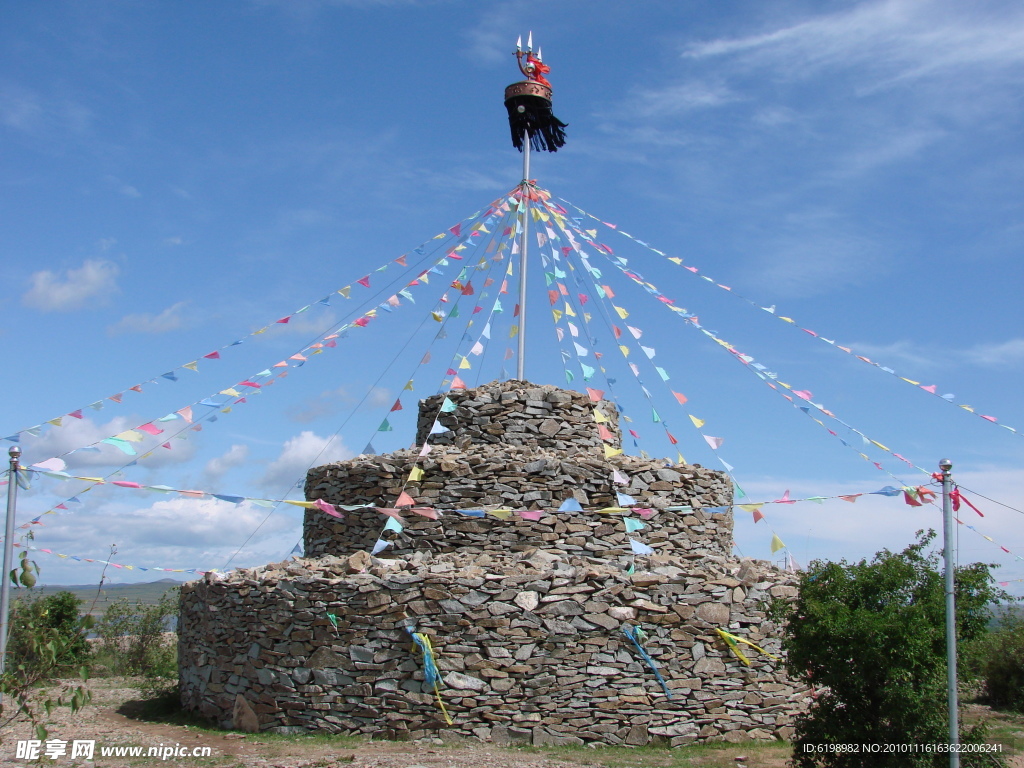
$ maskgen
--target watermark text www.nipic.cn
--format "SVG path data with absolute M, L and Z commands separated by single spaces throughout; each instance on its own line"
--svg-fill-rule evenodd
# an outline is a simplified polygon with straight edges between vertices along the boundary
M 98 752 L 100 757 L 147 757 L 165 760 L 172 758 L 209 757 L 212 753 L 212 748 L 207 746 L 187 747 L 176 743 L 172 745 L 161 744 L 149 747 L 137 746 L 101 746 L 97 749 L 96 740 L 74 740 L 48 739 L 46 740 L 18 740 L 16 747 L 16 758 L 28 761 L 35 761 L 48 759 L 55 761 L 61 758 L 93 760 Z

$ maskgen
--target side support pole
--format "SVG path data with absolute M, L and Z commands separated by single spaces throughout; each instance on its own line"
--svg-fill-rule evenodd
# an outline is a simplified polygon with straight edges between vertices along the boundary
M 955 606 L 953 513 L 951 495 L 953 487 L 951 475 L 952 461 L 943 458 L 938 464 L 942 472 L 944 571 L 946 649 L 947 653 L 947 679 L 949 734 L 949 745 L 959 745 L 958 710 L 956 621 Z M 950 768 L 960 768 L 959 752 L 950 750 L 949 763 Z
M 9 574 L 14 567 L 13 547 L 18 481 L 19 461 L 22 450 L 17 446 L 13 446 L 9 449 L 10 463 L 10 472 L 8 476 L 8 487 L 3 562 L 3 570 L 0 576 L 0 677 L 4 674 L 6 666 L 6 654 L 9 635 L 10 581 Z
M 523 164 L 523 193 L 521 215 L 520 260 L 519 305 L 519 323 L 517 369 L 517 380 L 525 380 L 526 297 L 527 275 L 527 260 L 529 217 L 529 199 L 527 195 L 530 170 L 530 139 L 528 131 L 524 131 Z

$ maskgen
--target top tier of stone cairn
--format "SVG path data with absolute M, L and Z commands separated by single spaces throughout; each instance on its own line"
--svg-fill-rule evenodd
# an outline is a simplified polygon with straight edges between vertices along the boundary
M 610 559 L 629 554 L 630 545 L 619 517 L 597 511 L 620 506 L 620 492 L 633 498 L 636 508 L 650 509 L 646 539 L 664 553 L 690 557 L 730 554 L 732 545 L 732 484 L 725 474 L 700 467 L 619 454 L 606 459 L 605 446 L 619 448 L 618 412 L 610 401 L 592 402 L 586 394 L 520 381 L 505 381 L 431 397 L 420 402 L 416 447 L 382 455 L 364 455 L 309 470 L 305 498 L 337 505 L 365 505 L 369 508 L 349 511 L 340 520 L 315 509 L 306 511 L 304 523 L 305 556 L 346 555 L 371 549 L 383 530 L 384 517 L 372 507 L 394 508 L 404 490 L 418 506 L 440 511 L 439 520 L 428 519 L 410 510 L 404 511 L 404 531 L 393 536 L 382 557 L 462 551 L 505 557 L 533 548 Z M 538 520 L 527 520 L 506 511 L 541 510 L 547 513 Z M 557 511 L 569 497 L 579 502 L 582 511 Z M 458 406 L 451 413 L 440 410 L 446 396 Z M 422 457 L 419 447 L 425 440 L 437 447 Z M 424 471 L 421 480 L 409 481 L 410 471 L 417 467 Z M 450 429 L 446 432 L 429 435 L 435 421 Z M 458 510 L 476 510 L 474 517 L 459 514 Z M 481 510 L 507 510 L 495 515 Z M 596 411 L 606 420 L 595 420 Z
M 617 411 L 613 403 L 603 400 L 594 404 L 587 395 L 547 385 L 538 386 L 526 381 L 511 380 L 503 382 L 495 382 L 470 390 L 455 390 L 420 401 L 416 440 L 417 445 L 424 444 L 436 420 L 450 431 L 430 436 L 429 443 L 440 446 L 452 445 L 464 449 L 473 444 L 499 444 L 550 449 L 563 452 L 577 452 L 603 454 L 603 444 L 593 414 L 595 406 L 608 420 L 605 425 L 615 438 L 610 444 L 618 447 L 621 440 Z M 453 412 L 442 412 L 441 407 L 446 397 L 458 406 Z

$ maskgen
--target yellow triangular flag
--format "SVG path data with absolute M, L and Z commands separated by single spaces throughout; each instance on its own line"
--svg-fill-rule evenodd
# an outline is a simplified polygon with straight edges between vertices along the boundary
M 559 310 L 552 310 L 552 314 L 555 322 L 557 323 L 561 318 L 563 313 Z
M 705 425 L 705 421 L 696 417 L 690 414 L 689 417 L 695 426 L 699 429 Z
M 351 287 L 349 285 L 338 290 L 337 293 L 346 298 L 350 298 Z
M 614 308 L 621 319 L 626 319 L 629 315 L 628 311 L 621 307 L 615 306 Z
M 408 480 L 411 482 L 415 482 L 421 480 L 425 472 L 419 467 L 414 467 L 410 472 Z
M 593 412 L 595 422 L 600 423 L 604 423 L 609 421 L 608 417 L 604 415 L 601 411 L 595 408 Z
M 786 546 L 782 541 L 777 535 L 773 533 L 770 549 L 771 549 L 772 554 L 786 547 Z
M 133 442 L 140 442 L 144 440 L 143 434 L 134 430 L 130 430 L 117 434 L 115 437 L 122 440 Z
M 469 362 L 467 357 L 463 356 L 462 360 L 459 365 L 459 369 L 471 369 L 471 365 Z
M 228 388 L 228 389 L 220 391 L 220 395 L 221 394 L 227 395 L 235 397 L 240 397 L 242 394 L 233 388 Z
M 409 391 L 413 390 L 413 379 L 410 379 L 403 388 L 403 390 L 409 390 Z
M 623 345 L 619 345 L 620 350 L 624 356 L 624 357 L 628 357 L 630 352 L 629 348 L 627 346 Z
M 55 426 L 62 426 L 62 417 L 58 417 L 48 421 L 46 422 Z
M 605 458 L 609 458 L 623 453 L 623 450 L 620 448 L 614 448 L 608 445 L 604 445 L 604 454 Z
M 197 372 L 197 361 L 193 361 L 182 366 L 183 368 L 187 368 L 189 369 Z
M 685 465 L 687 463 L 684 456 L 681 453 L 677 452 L 677 464 L 681 465 Z

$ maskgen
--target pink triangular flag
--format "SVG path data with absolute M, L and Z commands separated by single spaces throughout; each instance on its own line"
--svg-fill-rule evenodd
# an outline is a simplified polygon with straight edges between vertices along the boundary
M 419 453 L 419 456 L 425 456 L 431 452 L 434 447 L 428 443 L 424 443 Z
M 370 276 L 368 275 L 356 281 L 365 287 L 370 287 Z
M 215 351 L 210 353 L 203 356 L 204 358 L 209 359 L 220 359 L 220 356 L 219 351 Z
M 539 521 L 544 514 L 544 510 L 522 510 L 516 513 L 524 520 Z
M 454 389 L 466 389 L 466 385 L 463 380 L 456 375 L 452 381 L 451 388 Z
M 601 401 L 604 397 L 604 391 L 596 389 L 588 388 L 586 390 L 588 395 L 593 402 L 597 402 Z
M 788 488 L 784 493 L 781 498 L 775 500 L 773 503 L 792 504 L 796 502 L 790 499 L 790 492 Z
M 136 427 L 136 429 L 147 433 L 151 435 L 157 435 L 162 434 L 164 430 L 158 428 L 154 425 L 150 423 L 151 424 L 146 424 Z
M 290 321 L 290 316 L 286 316 L 276 321 L 277 324 L 286 324 Z
M 409 494 L 402 490 L 395 504 L 396 507 L 411 506 L 415 505 L 415 501 Z
M 191 423 L 193 419 L 192 416 L 192 411 L 191 407 L 187 406 L 177 411 L 176 411 L 186 422 Z
M 337 518 L 343 518 L 343 515 L 337 511 L 333 505 L 329 504 L 322 499 L 315 499 L 314 503 L 317 509 L 321 510 L 327 514 Z
M 764 518 L 764 516 L 760 509 L 755 509 L 753 512 L 753 520 L 755 524 Z

